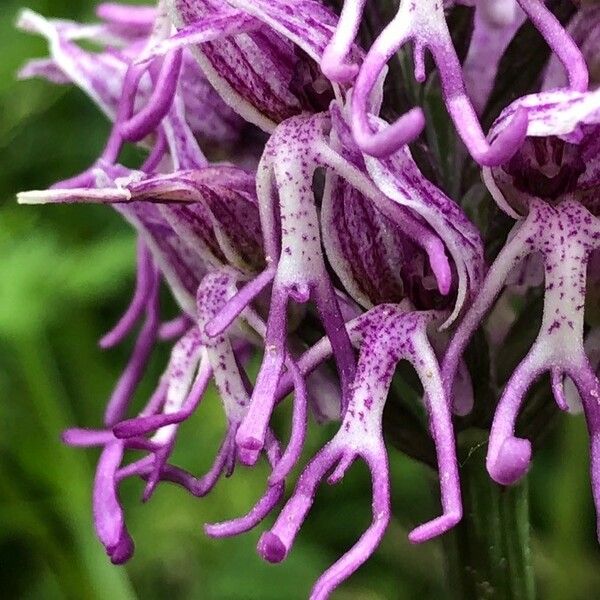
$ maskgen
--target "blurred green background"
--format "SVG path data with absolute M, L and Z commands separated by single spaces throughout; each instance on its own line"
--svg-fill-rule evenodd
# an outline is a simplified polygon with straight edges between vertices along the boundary
M 91 519 L 90 491 L 96 452 L 63 448 L 58 436 L 66 426 L 99 426 L 106 398 L 128 354 L 130 345 L 101 353 L 96 342 L 125 308 L 133 285 L 134 235 L 115 213 L 106 207 L 16 207 L 16 191 L 40 188 L 87 168 L 102 147 L 109 124 L 80 92 L 36 81 L 16 82 L 14 73 L 26 59 L 46 54 L 45 42 L 12 29 L 19 4 L 13 0 L 1 0 L 0 17 L 0 594 L 1 598 L 170 599 L 234 600 L 305 599 L 316 577 L 354 542 L 370 519 L 370 489 L 366 470 L 355 466 L 341 486 L 324 486 L 287 562 L 273 567 L 261 561 L 254 550 L 260 531 L 231 540 L 211 541 L 202 534 L 202 523 L 242 514 L 263 490 L 267 471 L 248 472 L 241 468 L 205 499 L 193 499 L 181 490 L 164 484 L 147 505 L 140 504 L 141 482 L 129 481 L 121 488 L 129 526 L 138 549 L 127 567 L 112 567 L 94 536 Z M 536 461 L 530 480 L 534 559 L 539 598 L 600 598 L 600 563 L 587 470 L 587 437 L 582 417 L 561 417 Z M 433 472 L 391 450 L 394 519 L 376 556 L 333 596 L 337 599 L 372 600 L 446 597 L 442 546 L 437 541 L 411 548 L 405 536 L 412 526 L 437 514 L 438 493 Z M 209 466 L 225 424 L 215 398 L 208 397 L 198 416 L 182 428 L 175 461 L 200 474 Z M 44 14 L 67 18 L 91 18 L 94 1 L 31 0 L 29 7 Z M 164 365 L 169 348 L 157 350 L 140 398 L 147 394 Z M 331 434 L 330 429 L 313 430 L 303 458 L 309 457 Z

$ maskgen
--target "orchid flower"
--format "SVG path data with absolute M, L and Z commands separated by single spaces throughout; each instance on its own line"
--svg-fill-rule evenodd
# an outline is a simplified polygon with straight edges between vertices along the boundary
M 426 48 L 430 51 L 438 68 L 446 106 L 460 136 L 475 160 L 483 165 L 498 165 L 510 158 L 521 145 L 527 131 L 527 114 L 522 111 L 514 112 L 512 123 L 490 145 L 486 140 L 473 107 L 465 90 L 460 63 L 455 52 L 445 18 L 443 3 L 436 0 L 402 0 L 397 14 L 377 38 L 361 64 L 346 63 L 350 43 L 356 36 L 366 0 L 346 0 L 335 34 L 323 57 L 322 70 L 333 80 L 347 83 L 356 77 L 353 94 L 353 131 L 356 141 L 363 151 L 378 157 L 389 155 L 417 137 L 425 125 L 422 110 L 414 107 L 388 128 L 378 132 L 372 132 L 367 117 L 369 98 L 387 61 L 404 44 L 412 40 L 414 46 L 415 78 L 421 82 L 426 78 L 424 55 Z M 519 0 L 520 7 L 536 26 L 568 71 L 570 88 L 584 92 L 587 87 L 587 71 L 585 62 L 579 50 L 554 16 L 539 0 Z
M 435 264 L 444 258 L 437 243 L 424 226 L 429 218 L 453 250 L 452 256 L 464 258 L 469 253 L 469 275 L 464 275 L 467 285 L 476 287 L 482 272 L 481 246 L 476 232 L 440 191 L 426 185 L 408 155 L 392 169 L 376 160 L 371 170 L 391 189 L 390 197 L 383 197 L 365 176 L 366 168 L 359 150 L 354 145 L 342 111 L 334 105 L 329 118 L 295 123 L 293 130 L 291 120 L 282 125 L 271 139 L 284 147 L 292 146 L 290 142 L 306 144 L 301 165 L 305 165 L 312 152 L 315 163 L 328 166 L 322 208 L 322 232 L 327 255 L 345 286 L 356 300 L 366 306 L 378 305 L 364 317 L 373 319 L 373 340 L 393 340 L 391 347 L 382 341 L 381 355 L 371 347 L 361 352 L 348 406 L 344 413 L 341 431 L 306 470 L 299 483 L 298 500 L 294 496 L 278 520 L 273 530 L 261 538 L 260 553 L 270 560 L 282 560 L 312 501 L 309 497 L 321 476 L 341 459 L 340 475 L 356 455 L 361 455 L 373 469 L 378 491 L 375 500 L 377 515 L 370 533 L 339 563 L 326 573 L 315 588 L 314 597 L 324 597 L 367 558 L 380 539 L 386 525 L 385 457 L 382 453 L 381 432 L 376 415 L 365 430 L 359 428 L 362 438 L 349 435 L 353 422 L 362 420 L 365 411 L 356 410 L 357 396 L 374 393 L 381 405 L 372 415 L 380 414 L 387 395 L 386 377 L 377 378 L 376 393 L 363 376 L 373 367 L 371 360 L 390 375 L 399 358 L 393 345 L 396 341 L 401 348 L 412 347 L 414 341 L 405 328 L 404 309 L 380 303 L 393 298 L 397 300 L 407 293 L 425 303 L 431 303 L 435 297 L 443 300 L 447 268 Z M 424 382 L 440 464 L 444 515 L 414 532 L 410 539 L 420 542 L 440 534 L 460 519 L 460 497 L 450 419 L 445 399 L 433 380 Z M 390 252 L 417 242 L 413 232 L 418 232 L 418 243 L 422 248 L 421 270 L 427 257 L 442 289 L 436 293 L 431 290 L 414 293 L 414 289 L 404 285 L 415 261 L 415 249 L 407 255 L 407 271 L 393 274 L 388 269 L 403 262 L 397 253 L 385 254 L 386 242 L 374 247 L 372 256 L 366 243 L 358 252 L 350 240 L 360 244 L 360 231 L 351 229 L 358 218 L 366 238 L 386 240 Z M 425 334 L 424 319 L 419 327 L 419 334 L 429 350 L 419 344 L 418 356 L 423 357 L 429 353 L 428 365 L 436 369 L 436 360 Z M 283 179 L 295 183 L 289 176 L 292 155 L 288 152 L 281 157 Z M 278 215 L 286 229 L 294 226 L 300 234 L 306 230 L 297 226 L 297 220 L 290 221 L 282 205 Z M 407 220 L 406 205 L 424 218 L 423 222 Z M 307 361 L 315 365 L 314 355 L 319 353 L 318 344 L 307 353 Z M 425 318 L 417 311 L 405 314 L 406 320 Z M 285 273 L 299 273 L 302 269 L 285 266 Z M 266 155 L 275 160 L 277 155 L 267 147 Z M 298 515 L 293 514 L 297 503 L 303 507 Z M 301 357 L 297 365 L 303 373 L 305 366 Z M 381 325 L 379 310 L 387 309 Z M 281 245 L 285 248 L 286 232 L 282 232 Z M 331 335 L 326 345 L 334 352 Z M 388 282 L 381 284 L 386 273 L 390 273 Z M 308 205 L 302 213 L 298 211 L 291 216 L 306 214 Z M 357 338 L 350 333 L 351 341 L 357 344 Z M 282 130 L 281 142 L 276 134 Z M 330 130 L 329 140 L 323 133 Z M 275 179 L 279 172 L 274 165 Z
M 443 533 L 462 518 L 460 490 L 448 400 L 443 391 L 437 359 L 428 339 L 427 324 L 440 318 L 442 313 L 416 311 L 407 300 L 397 304 L 406 296 L 426 306 L 436 304 L 449 308 L 450 270 L 442 242 L 427 229 L 430 222 L 450 249 L 464 284 L 457 286 L 474 293 L 482 273 L 481 243 L 477 233 L 452 202 L 421 176 L 408 153 L 394 158 L 393 166 L 373 158 L 370 171 L 391 190 L 384 197 L 368 177 L 365 159 L 353 141 L 343 108 L 333 104 L 328 115 L 318 115 L 310 119 L 290 119 L 278 128 L 267 145 L 265 155 L 272 164 L 262 185 L 271 194 L 274 187 L 288 192 L 280 197 L 279 211 L 274 210 L 270 201 L 268 218 L 277 213 L 281 222 L 279 261 L 273 291 L 277 291 L 279 269 L 296 276 L 303 272 L 302 262 L 290 263 L 296 257 L 308 261 L 302 251 L 312 247 L 306 243 L 286 253 L 288 238 L 315 230 L 300 226 L 298 217 L 308 216 L 311 203 L 305 202 L 293 212 L 281 204 L 283 198 L 294 198 L 294 187 L 308 196 L 314 168 L 326 166 L 326 177 L 321 210 L 321 230 L 327 258 L 352 298 L 370 310 L 345 325 L 351 342 L 360 352 L 339 431 L 308 465 L 272 529 L 262 536 L 258 552 L 272 563 L 283 560 L 312 504 L 318 483 L 333 468 L 329 483 L 339 481 L 354 459 L 363 458 L 373 477 L 373 523 L 354 547 L 320 577 L 310 598 L 325 598 L 370 556 L 383 536 L 390 516 L 387 456 L 382 437 L 381 416 L 397 361 L 407 358 L 415 367 L 423 383 L 431 430 L 437 450 L 444 514 L 410 533 L 411 542 L 422 542 Z M 329 335 L 299 358 L 296 365 L 304 375 L 335 352 L 335 340 Z M 256 405 L 255 419 L 268 414 L 256 393 L 260 380 L 259 374 L 249 414 Z M 468 274 L 460 269 L 468 255 Z M 423 277 L 429 265 L 430 283 Z M 315 254 L 309 262 L 314 269 Z M 299 170 L 291 170 L 297 160 Z M 247 429 L 254 432 L 255 421 Z M 273 406 L 273 393 L 267 406 Z
M 443 515 L 415 529 L 409 537 L 412 542 L 422 542 L 445 532 L 460 520 L 462 512 L 452 429 L 448 405 L 445 398 L 437 360 L 427 337 L 426 327 L 436 316 L 434 312 L 407 311 L 402 305 L 381 304 L 347 325 L 350 338 L 360 351 L 350 399 L 339 430 L 333 438 L 310 462 L 300 477 L 295 491 L 287 502 L 272 528 L 261 536 L 258 549 L 261 555 L 271 562 L 279 562 L 285 558 L 313 502 L 317 485 L 330 472 L 327 482 L 331 484 L 339 482 L 353 462 L 359 458 L 365 461 L 371 473 L 373 490 L 373 521 L 358 542 L 320 577 L 313 589 L 311 600 L 327 598 L 334 588 L 351 575 L 373 552 L 382 538 L 390 519 L 390 485 L 387 455 L 382 434 L 382 413 L 396 365 L 402 359 L 408 360 L 415 368 L 424 387 L 432 422 L 432 435 L 436 441 L 442 493 Z M 331 342 L 325 339 L 308 351 L 323 360 L 333 351 Z M 301 358 L 298 366 L 304 366 Z
M 237 432 L 237 444 L 248 451 L 247 458 L 251 464 L 263 444 L 286 358 L 286 308 L 290 299 L 301 304 L 313 299 L 333 349 L 340 376 L 344 412 L 348 400 L 350 383 L 354 376 L 354 358 L 344 327 L 339 302 L 327 272 L 313 188 L 314 172 L 321 167 L 337 178 L 328 180 L 323 207 L 324 222 L 321 226 L 332 264 L 351 293 L 355 295 L 358 288 L 344 264 L 351 264 L 340 245 L 342 232 L 331 212 L 335 208 L 329 204 L 337 194 L 347 195 L 350 188 L 367 198 L 374 207 L 375 218 L 387 223 L 388 231 L 397 228 L 398 234 L 411 245 L 422 246 L 441 295 L 448 295 L 451 286 L 452 270 L 444 249 L 447 244 L 459 275 L 456 312 L 465 299 L 469 286 L 476 287 L 481 270 L 480 242 L 477 233 L 439 190 L 425 183 L 408 155 L 393 166 L 397 179 L 392 182 L 389 166 L 379 162 L 373 168 L 381 184 L 390 187 L 387 197 L 374 185 L 358 149 L 344 157 L 340 137 L 349 137 L 349 127 L 344 124 L 342 113 L 333 105 L 330 118 L 327 114 L 287 119 L 271 136 L 259 165 L 257 188 L 267 265 L 266 270 L 239 292 L 207 328 L 208 334 L 217 335 L 272 281 L 273 285 L 265 342 L 267 348 L 257 380 L 248 414 Z M 360 291 L 354 298 L 364 305 L 382 301 L 380 294 L 368 301 Z M 391 288 L 391 299 L 401 298 L 399 287 Z M 332 142 L 328 135 L 336 125 L 340 128 Z M 374 274 L 366 273 L 363 284 Z M 391 238 L 388 247 L 395 246 Z M 400 282 L 400 272 L 394 276 Z
M 235 291 L 236 274 L 233 270 L 226 268 L 208 274 L 201 283 L 198 290 L 198 326 L 188 334 L 195 342 L 195 363 L 200 358 L 200 366 L 192 389 L 187 396 L 183 393 L 182 383 L 186 378 L 188 387 L 193 369 L 194 355 L 188 349 L 185 353 L 187 361 L 177 361 L 176 350 L 173 354 L 170 379 L 175 383 L 175 394 L 172 399 L 168 394 L 162 412 L 153 414 L 143 413 L 138 417 L 118 424 L 112 431 L 120 439 L 134 439 L 151 431 L 157 431 L 150 440 L 159 447 L 151 466 L 146 458 L 126 468 L 127 474 L 141 475 L 148 480 L 146 495 L 150 493 L 161 478 L 182 485 L 196 496 L 203 496 L 213 488 L 221 474 L 231 475 L 235 466 L 238 453 L 234 442 L 236 430 L 247 410 L 249 399 L 249 382 L 240 365 L 244 345 L 235 349 L 228 334 L 210 338 L 204 332 L 205 323 Z M 166 464 L 179 425 L 195 411 L 211 374 L 215 380 L 227 420 L 227 431 L 213 466 L 205 476 L 199 479 Z M 214 536 L 235 535 L 252 528 L 267 515 L 280 498 L 283 491 L 283 483 L 279 482 L 271 486 L 247 516 L 224 523 L 205 526 L 208 534 Z M 269 430 L 265 452 L 273 468 L 282 459 L 278 442 Z M 296 394 L 307 394 L 302 380 L 296 379 Z M 185 351 L 185 337 L 180 343 Z
M 42 77 L 57 83 L 72 83 L 78 86 L 100 109 L 113 123 L 117 117 L 128 69 L 132 61 L 144 48 L 151 36 L 156 16 L 156 10 L 132 6 L 133 14 L 118 5 L 101 5 L 97 13 L 108 21 L 108 25 L 94 26 L 70 23 L 68 29 L 63 21 L 48 20 L 30 10 L 21 11 L 17 25 L 26 31 L 44 36 L 49 41 L 50 55 L 48 59 L 29 61 L 19 72 L 20 78 Z M 238 138 L 241 121 L 222 101 L 206 80 L 190 53 L 184 52 L 178 86 L 178 94 L 182 99 L 187 120 L 192 130 L 204 140 L 221 143 Z M 143 75 L 134 91 L 135 106 L 138 110 L 149 102 L 153 85 L 150 77 Z M 119 27 L 115 30 L 126 36 L 116 51 L 113 47 L 115 32 L 109 28 L 110 35 L 100 35 L 97 31 L 104 31 L 107 27 Z M 101 46 L 101 52 L 86 51 L 74 42 L 87 39 Z M 143 27 L 140 22 L 142 15 L 147 19 Z M 127 21 L 127 14 L 132 22 Z
M 596 502 L 600 507 L 599 467 L 597 463 L 599 431 L 598 402 L 600 384 L 584 349 L 584 315 L 587 267 L 592 253 L 600 248 L 600 225 L 597 200 L 598 182 L 597 134 L 600 121 L 600 94 L 557 91 L 527 96 L 507 108 L 494 125 L 492 135 L 500 131 L 516 110 L 526 107 L 529 114 L 528 138 L 522 150 L 504 166 L 484 171 L 484 178 L 498 205 L 517 221 L 504 247 L 494 262 L 475 300 L 459 325 L 445 356 L 443 372 L 446 389 L 450 393 L 458 359 L 472 334 L 495 301 L 512 269 L 531 253 L 541 254 L 545 273 L 542 323 L 535 342 L 508 381 L 497 407 L 491 431 L 487 459 L 488 472 L 499 483 L 510 484 L 518 480 L 528 469 L 531 457 L 530 441 L 515 436 L 516 419 L 528 388 L 544 372 L 550 372 L 555 400 L 561 409 L 568 410 L 563 384 L 566 375 L 572 380 L 581 396 L 591 438 L 592 483 Z

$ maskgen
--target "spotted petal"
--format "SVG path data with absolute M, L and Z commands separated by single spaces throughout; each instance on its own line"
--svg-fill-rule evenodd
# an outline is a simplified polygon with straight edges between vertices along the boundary
M 377 186 L 384 194 L 395 202 L 410 209 L 423 218 L 443 240 L 454 262 L 458 278 L 457 298 L 453 313 L 449 318 L 446 325 L 452 322 L 457 316 L 467 298 L 476 291 L 480 284 L 484 273 L 483 247 L 481 238 L 476 228 L 468 219 L 459 206 L 422 175 L 412 158 L 408 147 L 404 147 L 399 151 L 386 158 L 376 158 L 365 154 L 364 159 L 368 172 Z M 381 120 L 373 119 L 372 124 L 380 128 L 384 126 Z

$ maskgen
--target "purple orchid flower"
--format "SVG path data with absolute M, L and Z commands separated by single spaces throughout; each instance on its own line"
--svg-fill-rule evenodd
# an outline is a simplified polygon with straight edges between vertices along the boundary
M 460 136 L 475 160 L 483 165 L 498 165 L 510 158 L 522 144 L 527 128 L 527 114 L 523 111 L 514 112 L 512 123 L 490 145 L 486 140 L 464 85 L 461 67 L 453 46 L 445 18 L 443 3 L 436 0 L 402 1 L 396 16 L 377 38 L 360 66 L 355 63 L 346 63 L 349 45 L 356 36 L 365 0 L 346 0 L 336 32 L 323 56 L 322 69 L 332 80 L 348 82 L 356 77 L 353 94 L 353 133 L 361 149 L 367 153 L 379 157 L 389 155 L 417 137 L 424 127 L 424 116 L 420 108 L 413 108 L 389 127 L 379 132 L 373 132 L 368 123 L 369 98 L 388 60 L 406 42 L 412 41 L 414 45 L 415 77 L 418 81 L 425 81 L 424 51 L 430 51 L 438 68 L 446 106 Z M 539 0 L 519 0 L 520 7 L 536 26 L 567 69 L 571 89 L 584 92 L 587 87 L 587 69 L 580 51 L 550 11 Z
M 565 375 L 573 381 L 581 397 L 590 432 L 592 482 L 596 504 L 600 506 L 600 478 L 597 460 L 600 421 L 597 410 L 600 384 L 583 346 L 586 274 L 591 255 L 600 248 L 600 227 L 598 200 L 598 165 L 597 138 L 600 121 L 600 93 L 557 91 L 531 95 L 519 100 L 505 110 L 492 129 L 492 136 L 497 135 L 515 111 L 526 107 L 529 115 L 528 138 L 521 151 L 503 166 L 484 171 L 484 180 L 500 207 L 518 220 L 505 246 L 494 262 L 476 298 L 459 325 L 445 356 L 443 372 L 446 389 L 450 392 L 458 358 L 462 353 L 470 337 L 494 302 L 513 268 L 533 252 L 541 255 L 545 274 L 542 325 L 533 346 L 509 379 L 498 405 L 491 432 L 486 466 L 493 479 L 502 484 L 512 484 L 528 470 L 531 457 L 530 441 L 515 436 L 515 422 L 526 393 L 533 381 L 547 370 L 551 375 L 553 393 L 559 408 L 568 410 L 563 385 Z
M 261 555 L 271 562 L 279 562 L 285 558 L 313 502 L 317 484 L 331 471 L 327 481 L 331 484 L 339 482 L 350 465 L 358 458 L 364 460 L 371 473 L 373 484 L 373 522 L 357 543 L 319 578 L 311 595 L 311 600 L 327 598 L 331 592 L 369 558 L 381 540 L 390 520 L 390 487 L 387 455 L 382 436 L 381 422 L 383 410 L 396 364 L 403 359 L 411 361 L 423 384 L 432 421 L 432 433 L 437 445 L 444 515 L 416 528 L 409 537 L 412 542 L 418 543 L 442 534 L 457 523 L 462 515 L 458 474 L 449 409 L 445 398 L 437 360 L 427 337 L 427 324 L 437 317 L 433 312 L 418 312 L 401 305 L 381 304 L 346 325 L 351 340 L 361 350 L 348 406 L 337 434 L 310 462 L 300 477 L 295 491 L 287 502 L 272 528 L 261 537 L 258 548 Z M 308 351 L 297 363 L 304 370 L 327 358 L 333 351 L 330 340 L 325 339 Z

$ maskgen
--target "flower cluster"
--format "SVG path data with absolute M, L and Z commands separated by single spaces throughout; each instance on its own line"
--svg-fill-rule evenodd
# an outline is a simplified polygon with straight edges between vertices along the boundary
M 175 484 L 200 498 L 240 464 L 252 467 L 263 454 L 272 469 L 263 495 L 246 515 L 204 527 L 210 537 L 234 536 L 257 526 L 280 504 L 290 472 L 298 464 L 312 413 L 316 422 L 339 421 L 338 431 L 308 463 L 271 528 L 260 537 L 258 553 L 275 563 L 287 556 L 323 479 L 335 484 L 357 458 L 365 462 L 372 475 L 372 523 L 356 543 L 317 580 L 311 598 L 324 599 L 374 552 L 390 520 L 390 480 L 381 419 L 398 362 L 408 360 L 418 375 L 437 459 L 443 513 L 410 532 L 411 542 L 422 542 L 444 533 L 461 521 L 462 505 L 452 412 L 468 414 L 475 400 L 463 356 L 469 341 L 517 270 L 526 287 L 537 285 L 543 271 L 544 307 L 540 331 L 530 350 L 504 386 L 491 429 L 487 465 L 491 478 L 504 485 L 515 482 L 528 470 L 531 442 L 515 435 L 516 420 L 530 384 L 547 370 L 558 407 L 573 409 L 579 394 L 590 430 L 594 495 L 600 507 L 600 386 L 598 378 L 598 332 L 584 325 L 586 275 L 593 284 L 600 274 L 600 92 L 587 82 L 600 45 L 600 10 L 582 7 L 566 29 L 541 0 L 479 0 L 469 9 L 473 27 L 468 54 L 458 56 L 446 18 L 454 3 L 437 0 L 401 0 L 397 14 L 363 49 L 358 39 L 366 0 L 346 0 L 339 16 L 322 0 L 160 0 L 154 7 L 99 4 L 95 26 L 45 18 L 25 9 L 18 27 L 47 39 L 50 57 L 26 63 L 19 75 L 79 86 L 113 123 L 103 152 L 88 170 L 49 189 L 19 194 L 20 203 L 99 203 L 111 205 L 134 227 L 138 241 L 136 289 L 126 313 L 100 343 L 105 349 L 120 343 L 140 325 L 132 353 L 108 402 L 101 429 L 71 429 L 63 434 L 67 445 L 102 448 L 92 492 L 96 533 L 114 564 L 126 562 L 134 552 L 117 489 L 126 477 L 142 478 L 146 500 L 163 481 Z M 386 63 L 410 42 L 416 83 L 436 72 L 447 114 L 496 203 L 516 223 L 505 245 L 488 269 L 481 232 L 414 158 L 424 145 L 425 111 L 416 106 L 389 125 L 381 116 L 386 99 Z M 552 53 L 538 92 L 519 98 L 504 108 L 486 137 L 479 123 L 503 55 L 523 22 L 538 31 Z M 209 382 L 215 382 L 228 424 L 211 470 L 198 477 L 171 462 L 179 427 L 199 409 Z M 172 341 L 170 362 L 143 410 L 132 415 L 132 400 L 155 344 Z M 285 444 L 272 427 L 272 413 L 278 404 L 291 402 L 291 432 Z M 148 154 L 143 164 L 132 169 L 117 162 L 126 143 L 138 144 Z M 181 312 L 175 320 L 162 320 L 159 299 L 160 285 L 168 286 Z M 254 381 L 247 371 L 251 357 L 263 355 Z M 143 456 L 129 462 L 130 450 Z

